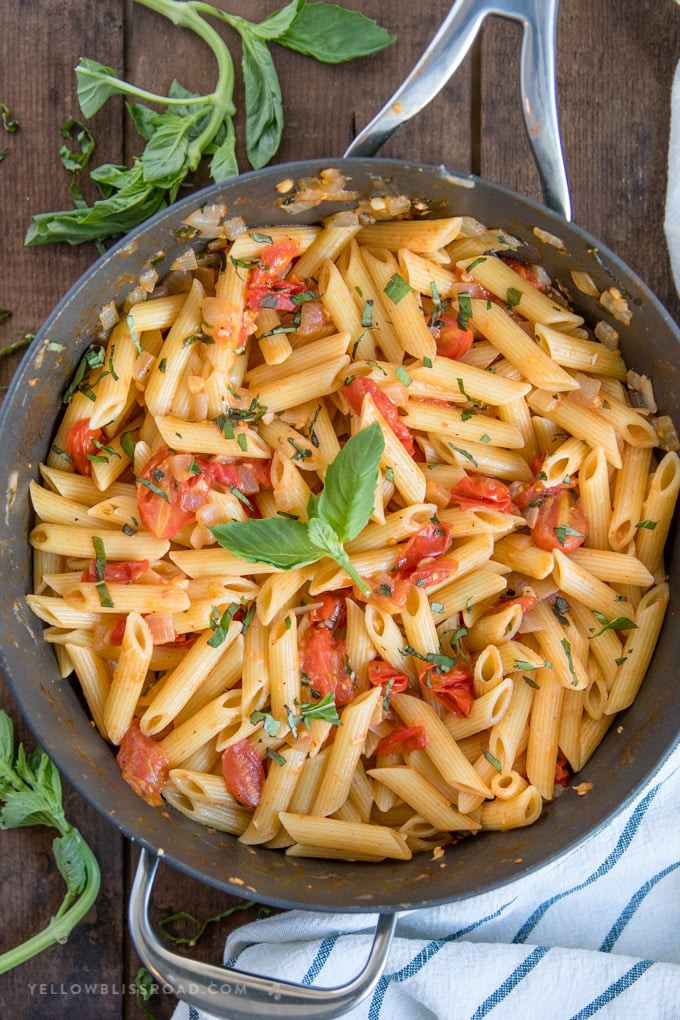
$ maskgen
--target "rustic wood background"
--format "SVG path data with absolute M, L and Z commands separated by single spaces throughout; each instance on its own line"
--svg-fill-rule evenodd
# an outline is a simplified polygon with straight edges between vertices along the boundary
M 0 326 L 0 348 L 37 329 L 58 298 L 97 257 L 93 246 L 25 248 L 22 241 L 32 213 L 69 206 L 68 177 L 57 159 L 62 121 L 79 116 L 73 69 L 82 55 L 110 64 L 131 81 L 162 93 L 174 76 L 194 90 L 209 90 L 213 68 L 198 40 L 128 0 L 6 0 L 0 7 L 0 97 L 21 124 L 17 134 L 0 133 L 0 148 L 9 148 L 0 166 L 0 307 L 12 309 L 12 318 Z M 558 88 L 564 146 L 572 190 L 575 221 L 613 248 L 651 287 L 677 319 L 680 306 L 672 281 L 663 233 L 670 92 L 675 65 L 680 55 L 680 9 L 670 0 L 563 0 L 559 20 Z M 38 1017 L 109 1020 L 144 1016 L 129 989 L 139 965 L 126 930 L 126 903 L 137 854 L 96 811 L 66 787 L 66 813 L 93 846 L 102 868 L 102 889 L 96 905 L 65 946 L 55 947 L 0 979 L 0 1016 L 21 1020 Z M 469 170 L 540 199 L 538 181 L 523 131 L 518 98 L 518 27 L 496 20 L 487 24 L 477 45 L 439 98 L 385 147 L 384 154 Z M 277 161 L 339 155 L 413 65 L 448 9 L 447 0 L 433 0 L 425 7 L 408 0 L 340 0 L 377 19 L 399 38 L 393 47 L 376 57 L 330 67 L 275 47 L 285 104 L 286 128 Z M 0 950 L 8 948 L 43 926 L 62 898 L 61 880 L 51 861 L 49 832 L 32 829 L 0 834 L 3 864 Z M 203 919 L 237 902 L 165 866 L 154 894 L 158 918 L 183 909 Z M 118 98 L 100 110 L 90 125 L 97 142 L 94 164 L 124 161 L 137 151 L 139 142 Z M 229 921 L 211 926 L 193 951 L 201 958 L 218 961 Z M 282 4 L 271 0 L 217 0 L 217 4 L 257 20 Z M 21 738 L 34 742 L 1 678 L 0 702 L 16 719 Z M 169 1017 L 175 1001 L 162 993 L 148 1004 L 155 1017 Z M 0 382 L 6 385 L 21 358 L 20 352 L 0 359 Z M 236 924 L 253 918 L 253 909 L 236 915 Z M 88 982 L 97 986 L 96 993 L 76 990 Z

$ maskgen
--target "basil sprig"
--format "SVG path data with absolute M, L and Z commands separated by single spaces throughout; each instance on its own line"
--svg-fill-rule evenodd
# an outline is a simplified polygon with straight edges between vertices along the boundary
M 73 145 L 61 159 L 68 159 L 68 167 L 76 176 L 72 185 L 73 209 L 37 214 L 33 218 L 24 243 L 34 245 L 63 241 L 73 244 L 104 240 L 127 232 L 176 198 L 182 182 L 208 156 L 210 176 L 217 184 L 237 175 L 234 92 L 236 73 L 230 48 L 209 19 L 225 23 L 239 35 L 242 46 L 242 72 L 245 112 L 245 150 L 251 166 L 257 170 L 268 163 L 279 149 L 284 123 L 284 106 L 277 71 L 269 48 L 272 43 L 331 64 L 377 53 L 393 42 L 395 38 L 364 14 L 322 1 L 292 0 L 257 24 L 202 0 L 135 0 L 196 35 L 211 49 L 218 69 L 213 91 L 197 96 L 174 79 L 166 96 L 154 94 L 122 79 L 113 68 L 90 58 L 82 58 L 76 69 L 78 98 L 83 115 L 91 118 L 113 95 L 127 96 L 127 109 L 145 146 L 129 167 L 106 163 L 90 172 L 101 197 L 89 206 L 74 183 L 89 158 L 94 143 L 86 129 L 72 121 L 64 125 Z
M 365 526 L 372 512 L 378 479 L 378 467 L 384 448 L 384 439 L 379 425 L 373 424 L 358 433 L 347 441 L 326 472 L 324 488 L 320 496 L 311 494 L 308 505 L 308 519 L 307 523 L 287 518 L 275 517 L 216 525 L 210 529 L 219 544 L 235 555 L 249 562 L 263 562 L 285 570 L 310 564 L 328 556 L 344 569 L 364 595 L 370 595 L 370 588 L 355 570 L 344 548 L 344 543 L 353 540 Z

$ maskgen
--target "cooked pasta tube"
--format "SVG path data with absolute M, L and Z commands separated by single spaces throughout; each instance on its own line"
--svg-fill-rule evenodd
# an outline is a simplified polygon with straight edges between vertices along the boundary
M 455 740 L 451 735 L 447 727 L 430 705 L 418 698 L 403 693 L 392 696 L 391 703 L 402 720 L 409 726 L 423 725 L 427 735 L 426 752 L 446 782 L 455 789 L 486 797 L 490 796 L 490 791 L 487 785 L 481 781 L 478 775 L 460 750 Z
M 336 851 L 350 859 L 357 859 L 355 855 L 362 857 L 408 859 L 412 856 L 405 842 L 396 831 L 381 825 L 369 825 L 315 816 L 281 812 L 280 821 L 296 842 L 306 847 L 315 849 L 314 856 L 325 856 L 325 850 Z
M 605 708 L 605 714 L 611 715 L 629 706 L 633 701 L 642 683 L 652 657 L 670 597 L 668 585 L 664 583 L 649 590 L 641 599 L 635 614 L 635 630 L 628 631 L 617 672 Z
M 480 823 L 483 830 L 507 830 L 530 825 L 537 821 L 542 812 L 542 801 L 540 791 L 531 784 L 511 799 L 497 799 L 490 803 L 482 804 Z
M 466 716 L 456 716 L 450 713 L 446 716 L 444 721 L 447 730 L 456 741 L 461 740 L 468 736 L 494 726 L 503 716 L 508 708 L 512 697 L 513 685 L 511 678 L 506 678 L 488 692 L 475 698 L 470 714 Z
M 367 733 L 380 702 L 381 693 L 380 688 L 373 688 L 356 698 L 345 707 L 342 714 L 342 725 L 338 728 L 318 791 L 309 814 L 325 816 L 332 814 L 343 805 L 349 794 L 354 772 L 363 748 Z
M 540 669 L 536 675 L 537 688 L 534 692 L 531 709 L 526 763 L 527 775 L 530 783 L 535 786 L 544 800 L 551 800 L 553 796 L 561 711 L 564 688 L 554 670 Z
M 104 708 L 104 724 L 110 741 L 114 744 L 119 745 L 132 721 L 138 699 L 141 693 L 149 666 L 153 647 L 152 637 L 147 622 L 136 612 L 130 612 L 127 617 L 121 647 L 120 656 L 116 664 Z
M 390 788 L 439 831 L 457 831 L 462 830 L 475 831 L 480 827 L 478 823 L 468 816 L 462 814 L 451 806 L 450 802 L 433 786 L 426 781 L 423 776 L 406 766 L 370 769 L 367 774 Z
M 205 631 L 193 644 L 181 662 L 164 680 L 160 688 L 141 718 L 140 725 L 142 732 L 149 736 L 162 732 L 198 688 L 218 660 L 223 656 L 242 629 L 242 623 L 232 620 L 229 625 L 227 633 L 220 641 L 214 640 L 220 631 Z

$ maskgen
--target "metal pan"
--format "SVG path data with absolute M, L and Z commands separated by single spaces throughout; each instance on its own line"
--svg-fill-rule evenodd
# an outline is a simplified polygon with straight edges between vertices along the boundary
M 141 957 L 159 980 L 176 988 L 184 998 L 218 1016 L 255 1017 L 263 1015 L 328 1017 L 340 1015 L 369 993 L 382 973 L 397 912 L 461 899 L 502 886 L 561 856 L 614 816 L 659 767 L 676 742 L 680 687 L 675 681 L 678 652 L 674 621 L 678 613 L 678 548 L 670 550 L 671 607 L 649 674 L 634 705 L 621 716 L 589 763 L 585 775 L 594 787 L 588 798 L 565 797 L 547 806 L 535 826 L 503 834 L 484 833 L 447 849 L 440 861 L 420 854 L 407 863 L 359 864 L 298 859 L 241 844 L 238 840 L 149 807 L 124 784 L 110 749 L 93 730 L 79 695 L 59 678 L 52 651 L 42 639 L 40 624 L 25 605 L 25 593 L 31 590 L 28 486 L 50 446 L 50 425 L 60 415 L 61 395 L 86 347 L 99 334 L 98 314 L 103 304 L 131 289 L 146 259 L 163 249 L 166 267 L 187 245 L 173 233 L 183 217 L 207 203 L 223 202 L 251 226 L 288 221 L 274 185 L 285 177 L 313 177 L 330 165 L 339 167 L 362 198 L 389 192 L 432 201 L 438 215 L 466 214 L 536 245 L 535 226 L 562 238 L 569 255 L 539 244 L 543 264 L 572 294 L 576 308 L 591 322 L 602 318 L 602 308 L 571 286 L 570 270 L 587 270 L 601 291 L 616 283 L 634 310 L 631 326 L 617 325 L 626 362 L 652 378 L 659 407 L 680 420 L 680 400 L 673 366 L 678 362 L 680 331 L 646 286 L 615 255 L 586 232 L 570 224 L 569 195 L 559 142 L 553 79 L 556 0 L 509 0 L 505 3 L 459 0 L 409 79 L 342 158 L 276 166 L 207 189 L 162 212 L 112 248 L 69 291 L 41 329 L 6 398 L 0 421 L 0 481 L 7 506 L 0 525 L 5 584 L 0 620 L 2 666 L 26 718 L 47 752 L 80 793 L 144 850 L 131 898 L 130 928 Z M 225 891 L 275 905 L 307 909 L 380 913 L 375 941 L 367 967 L 350 985 L 328 990 L 304 988 L 186 960 L 166 950 L 149 927 L 147 907 L 157 860 L 161 858 Z M 523 106 L 549 209 L 495 184 L 437 167 L 393 160 L 363 158 L 428 101 L 458 65 L 488 13 L 519 19 L 525 28 L 522 55 Z M 246 994 L 220 997 L 213 992 L 231 978 Z M 339 208 L 327 203 L 294 221 L 310 222 Z M 65 345 L 62 350 L 50 349 L 51 340 Z

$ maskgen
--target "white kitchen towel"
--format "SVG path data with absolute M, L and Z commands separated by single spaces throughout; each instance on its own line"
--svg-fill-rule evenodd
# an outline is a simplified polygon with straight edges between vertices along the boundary
M 565 856 L 525 878 L 500 889 L 453 904 L 405 913 L 400 918 L 384 974 L 372 994 L 346 1016 L 357 1020 L 503 1020 L 581 1020 L 594 1016 L 609 1020 L 678 1020 L 680 1016 L 680 751 L 679 747 L 642 791 L 607 826 Z M 291 911 L 238 928 L 228 939 L 223 962 L 238 969 L 321 987 L 332 987 L 352 979 L 368 954 L 376 915 L 323 914 Z M 172 1020 L 203 1020 L 207 1016 L 181 1002 Z
M 668 177 L 664 226 L 676 288 L 680 294 L 680 62 L 675 73 L 671 97 L 671 120 L 668 163 Z

